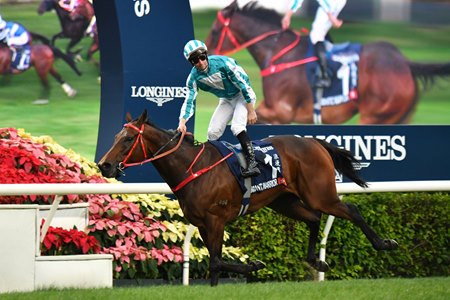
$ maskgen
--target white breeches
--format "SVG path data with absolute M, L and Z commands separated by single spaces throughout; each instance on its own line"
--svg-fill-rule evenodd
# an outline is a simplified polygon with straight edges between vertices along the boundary
M 247 121 L 248 117 L 247 105 L 242 93 L 238 93 L 235 97 L 230 99 L 220 98 L 219 103 L 214 112 L 209 124 L 208 131 L 208 140 L 218 140 L 223 134 L 226 128 L 227 124 L 231 121 L 231 129 L 232 133 L 236 136 L 241 132 L 246 130 Z M 255 101 L 252 101 L 253 105 L 255 104 Z
M 28 33 L 24 32 L 19 36 L 9 37 L 8 41 L 7 42 L 8 46 L 22 46 L 28 44 L 29 40 L 29 36 Z
M 312 28 L 310 34 L 310 38 L 313 44 L 315 44 L 320 41 L 324 41 L 324 39 L 327 33 L 331 28 L 332 24 L 328 17 L 327 13 L 323 7 L 319 6 L 317 10 L 315 18 L 312 24 Z M 333 15 L 337 17 L 345 5 L 347 0 L 336 0 L 328 2 L 332 2 L 331 5 L 330 11 Z

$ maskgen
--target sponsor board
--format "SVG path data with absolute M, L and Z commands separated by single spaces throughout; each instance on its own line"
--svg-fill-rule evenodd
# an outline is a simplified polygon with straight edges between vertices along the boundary
M 360 162 L 359 171 L 362 177 L 368 181 L 410 181 L 433 180 L 450 180 L 450 159 L 448 153 L 450 146 L 450 126 L 380 125 L 370 126 L 356 125 L 352 126 L 346 125 L 255 125 L 247 127 L 251 139 L 262 139 L 274 135 L 295 135 L 301 137 L 313 137 L 325 140 L 333 144 L 351 151 Z M 238 142 L 232 134 L 228 127 L 222 139 L 234 144 Z M 336 173 L 336 182 L 349 182 L 342 174 Z
M 178 124 L 179 111 L 186 93 L 185 86 L 186 79 L 192 67 L 185 59 L 182 53 L 185 43 L 194 37 L 191 11 L 187 0 L 156 1 L 152 0 L 94 0 L 100 43 L 101 95 L 100 121 L 95 161 L 99 161 L 112 145 L 116 133 L 120 131 L 125 121 L 127 111 L 134 117 L 138 117 L 146 108 L 152 121 L 162 128 L 175 129 Z M 161 178 L 151 164 L 146 164 L 139 167 L 127 168 L 125 177 L 121 177 L 120 181 L 131 182 L 162 182 Z M 193 132 L 195 119 L 188 124 L 188 130 Z

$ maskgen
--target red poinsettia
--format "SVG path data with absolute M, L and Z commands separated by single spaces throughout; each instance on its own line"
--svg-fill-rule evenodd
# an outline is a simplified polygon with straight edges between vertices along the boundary
M 76 229 L 67 230 L 59 227 L 52 227 L 50 226 L 42 243 L 43 246 L 41 252 L 42 255 L 62 255 L 85 254 L 91 254 L 100 253 L 100 244 L 94 236 L 90 236 L 83 232 Z M 44 223 L 44 219 L 42 219 L 42 224 Z

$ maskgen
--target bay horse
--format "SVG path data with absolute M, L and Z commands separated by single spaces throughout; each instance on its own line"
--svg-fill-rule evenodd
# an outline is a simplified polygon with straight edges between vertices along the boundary
M 291 30 L 281 31 L 281 16 L 276 11 L 257 6 L 253 1 L 240 9 L 235 0 L 230 5 L 219 11 L 206 40 L 209 54 L 230 54 L 246 47 L 261 70 L 266 71 L 275 68 L 282 70 L 262 77 L 264 99 L 259 104 L 256 110 L 259 120 L 263 123 L 279 124 L 300 123 L 313 123 L 314 100 L 313 91 L 307 79 L 305 62 L 310 58 L 305 57 L 307 50 L 309 37 Z M 417 79 L 422 80 L 426 87 L 434 81 L 435 76 L 450 76 L 450 63 L 441 63 L 427 64 L 408 61 L 395 46 L 387 42 L 380 41 L 362 45 L 359 61 L 357 92 L 358 98 L 339 105 L 321 107 L 322 122 L 330 124 L 342 124 L 359 113 L 359 124 L 406 124 L 410 122 L 418 100 L 418 90 Z
M 48 80 L 48 74 L 52 75 L 61 86 L 65 92 L 69 97 L 73 97 L 76 95 L 76 91 L 69 84 L 64 81 L 62 77 L 54 67 L 55 57 L 63 59 L 72 69 L 76 74 L 81 75 L 80 71 L 77 68 L 73 60 L 56 47 L 44 44 L 31 44 L 31 54 L 30 65 L 35 68 L 43 87 L 39 100 L 43 100 L 44 102 L 48 102 L 48 98 L 50 94 L 50 86 Z M 0 43 L 0 75 L 11 75 L 11 51 L 6 45 Z M 45 40 L 45 37 L 35 33 L 31 33 L 32 37 L 38 37 Z M 12 73 L 14 75 L 27 71 L 25 70 L 21 72 L 17 71 Z
M 245 264 L 230 263 L 222 260 L 222 248 L 225 225 L 238 217 L 243 196 L 242 190 L 218 150 L 209 142 L 195 144 L 192 136 L 185 138 L 183 134 L 161 129 L 148 121 L 147 109 L 134 121 L 128 113 L 127 122 L 116 136 L 112 146 L 97 164 L 104 177 L 119 177 L 127 167 L 152 162 L 154 167 L 171 188 L 178 200 L 185 217 L 192 224 L 197 226 L 210 255 L 210 266 L 211 286 L 217 286 L 220 272 L 233 272 L 244 274 L 262 269 L 265 265 L 258 260 Z M 381 239 L 366 222 L 354 204 L 342 202 L 337 194 L 335 179 L 335 169 L 341 172 L 359 186 L 366 187 L 367 183 L 357 175 L 354 164 L 359 163 L 350 152 L 332 145 L 322 140 L 285 135 L 266 138 L 278 151 L 286 183 L 264 191 L 251 194 L 249 207 L 246 213 L 252 213 L 266 206 L 292 219 L 306 222 L 310 232 L 307 261 L 311 266 L 320 271 L 326 271 L 330 268 L 327 263 L 319 260 L 315 254 L 319 231 L 321 217 L 323 213 L 346 219 L 352 222 L 362 230 L 375 249 L 380 250 L 393 250 L 399 246 L 393 239 Z
M 56 39 L 66 38 L 71 39 L 66 48 L 66 54 L 73 56 L 77 55 L 82 50 L 72 51 L 72 48 L 80 42 L 86 35 L 86 31 L 92 22 L 95 22 L 95 14 L 93 6 L 88 0 L 78 0 L 78 5 L 73 13 L 66 10 L 59 5 L 59 0 L 42 0 L 37 10 L 39 15 L 41 15 L 48 11 L 55 10 L 61 26 L 61 31 L 53 36 L 51 40 L 52 45 L 55 45 Z M 95 24 L 91 34 L 92 42 L 87 52 L 87 60 L 93 61 L 92 55 L 99 50 L 98 38 L 98 34 Z

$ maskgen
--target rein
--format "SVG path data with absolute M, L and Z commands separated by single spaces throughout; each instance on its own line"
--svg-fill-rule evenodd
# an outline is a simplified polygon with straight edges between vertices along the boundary
M 132 128 L 138 132 L 138 136 L 132 147 L 127 155 L 123 161 L 119 163 L 118 169 L 120 173 L 124 173 L 123 171 L 126 167 L 140 165 L 153 161 L 168 155 L 172 153 L 177 150 L 180 146 L 184 138 L 185 134 L 179 132 L 172 137 L 169 141 L 162 146 L 154 153 L 152 157 L 147 159 L 147 154 L 143 138 L 143 133 L 145 128 L 145 124 L 141 124 L 141 129 L 129 123 L 124 125 L 124 127 Z M 174 193 L 182 188 L 188 183 L 202 175 L 218 165 L 230 157 L 235 153 L 231 152 L 227 156 L 223 157 L 218 161 L 212 165 L 193 173 L 192 169 L 195 164 L 203 152 L 205 148 L 205 144 L 203 144 L 202 148 L 196 156 L 193 161 L 189 167 L 186 171 L 186 173 L 190 172 L 190 175 L 186 178 L 174 188 L 172 190 Z M 144 154 L 144 160 L 140 162 L 136 163 L 126 163 L 126 162 L 139 143 Z M 181 135 L 180 139 L 175 147 L 165 152 L 160 154 L 163 149 L 180 135 Z
M 179 190 L 185 186 L 188 183 L 202 175 L 218 165 L 230 157 L 235 153 L 231 152 L 227 155 L 223 157 L 218 161 L 212 165 L 208 167 L 202 169 L 194 173 L 193 173 L 192 169 L 195 164 L 203 152 L 205 148 L 205 143 L 204 145 L 203 143 L 202 148 L 194 159 L 190 166 L 187 170 L 186 173 L 190 172 L 190 175 L 181 182 L 174 188 L 172 188 L 172 191 L 175 192 Z
M 119 163 L 118 169 L 121 173 L 126 167 L 140 165 L 159 159 L 172 153 L 177 150 L 180 146 L 184 138 L 185 134 L 179 132 L 172 137 L 168 142 L 161 147 L 154 153 L 152 157 L 147 158 L 147 154 L 143 138 L 143 134 L 145 126 L 145 124 L 141 124 L 141 129 L 129 123 L 124 125 L 124 127 L 131 128 L 138 132 L 138 136 L 132 147 L 127 155 L 123 161 Z M 127 163 L 129 158 L 137 146 L 139 143 L 144 154 L 144 160 L 140 162 L 134 163 Z M 176 139 L 181 133 L 181 136 L 176 146 L 173 148 L 165 152 L 160 154 L 161 151 L 170 143 Z
M 241 50 L 257 43 L 271 36 L 281 33 L 282 31 L 275 30 L 267 32 L 252 39 L 242 44 L 239 43 L 230 28 L 231 18 L 225 18 L 219 9 L 217 16 L 218 21 L 223 25 L 216 51 L 220 55 L 228 55 L 233 54 Z M 299 44 L 301 35 L 298 32 L 294 31 L 296 38 L 293 42 L 281 50 L 271 58 L 269 67 L 261 70 L 260 75 L 264 77 L 301 65 L 318 60 L 318 58 L 314 56 L 296 61 L 285 63 L 275 64 L 273 63 Z M 221 51 L 226 36 L 236 48 L 229 51 Z

